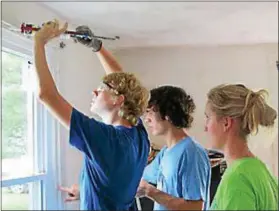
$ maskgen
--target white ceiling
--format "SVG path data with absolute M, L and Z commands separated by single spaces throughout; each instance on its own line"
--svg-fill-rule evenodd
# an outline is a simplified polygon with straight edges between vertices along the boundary
M 107 36 L 120 36 L 120 40 L 109 43 L 118 48 L 131 47 L 164 46 L 177 45 L 202 45 L 231 44 L 242 44 L 278 42 L 278 3 L 274 2 L 43 2 L 42 4 L 67 20 L 74 26 L 79 25 L 89 25 L 94 31 L 96 35 Z

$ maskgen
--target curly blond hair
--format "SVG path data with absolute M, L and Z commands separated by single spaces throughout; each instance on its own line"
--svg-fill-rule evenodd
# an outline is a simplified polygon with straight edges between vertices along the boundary
M 250 134 L 256 134 L 260 125 L 265 127 L 269 127 L 273 126 L 277 117 L 277 113 L 276 110 L 269 106 L 266 101 L 265 98 L 268 93 L 266 90 L 262 89 L 256 92 L 255 92 L 241 84 L 230 84 L 226 85 L 220 85 L 210 90 L 207 95 L 209 104 L 214 112 L 220 117 L 228 116 L 234 118 L 239 118 L 241 123 L 240 128 L 240 136 L 245 137 Z
M 116 72 L 104 76 L 103 78 L 103 82 L 105 83 L 112 84 L 113 88 L 114 89 L 120 94 L 124 96 L 124 102 L 121 107 L 119 112 L 119 116 L 129 121 L 132 125 L 136 125 L 139 117 L 145 112 L 148 105 L 149 96 L 149 92 L 141 83 L 135 76 L 134 74 L 125 72 Z

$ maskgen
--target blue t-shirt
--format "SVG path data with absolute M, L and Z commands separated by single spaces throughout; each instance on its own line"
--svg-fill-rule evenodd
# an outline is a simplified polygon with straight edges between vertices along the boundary
M 123 126 L 116 126 L 108 125 L 86 116 L 73 108 L 70 127 L 70 144 L 84 153 L 84 160 L 80 183 L 80 210 L 127 210 L 132 204 L 148 158 L 150 144 L 147 133 L 141 121 L 137 126 L 131 128 L 127 128 Z
M 204 201 L 204 205 L 203 209 L 205 210 L 209 208 L 210 198 L 210 189 L 211 167 L 207 151 L 199 144 L 194 141 L 189 137 L 187 137 L 176 144 L 176 145 L 169 149 L 165 147 L 161 150 L 153 161 L 146 167 L 142 178 L 149 182 L 157 185 L 157 189 L 170 195 L 175 197 L 182 198 L 186 200 L 198 200 L 202 199 Z M 154 206 L 154 210 L 167 210 L 167 208 L 155 202 Z

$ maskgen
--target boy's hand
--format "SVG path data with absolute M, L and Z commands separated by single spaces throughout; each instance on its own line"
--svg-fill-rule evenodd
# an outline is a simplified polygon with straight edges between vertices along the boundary
M 35 34 L 35 41 L 37 42 L 41 42 L 44 44 L 45 44 L 50 40 L 61 35 L 62 34 L 67 30 L 68 25 L 66 22 L 65 25 L 64 24 L 63 28 L 59 29 L 59 24 L 58 20 L 55 19 L 54 21 L 50 21 L 44 24 L 42 28 L 38 31 Z
M 94 35 L 90 28 L 87 26 L 81 25 L 83 26 L 79 26 L 76 28 L 76 32 L 78 32 L 82 34 L 85 34 L 91 37 L 93 39 L 88 39 L 80 38 L 78 37 L 74 39 L 78 40 L 76 41 L 88 47 L 93 48 L 93 51 L 96 52 L 100 51 L 100 50 L 102 46 L 102 41 L 98 39 L 94 38 Z
M 80 199 L 80 193 L 79 188 L 77 184 L 75 184 L 70 187 L 71 188 L 59 186 L 58 189 L 62 192 L 64 192 L 68 194 L 68 196 L 65 200 L 66 202 L 71 201 L 75 201 Z

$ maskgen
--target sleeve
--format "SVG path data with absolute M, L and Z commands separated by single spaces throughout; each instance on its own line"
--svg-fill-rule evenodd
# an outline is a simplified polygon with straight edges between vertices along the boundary
M 199 153 L 195 152 L 191 153 L 187 156 L 183 156 L 180 167 L 181 167 L 179 173 L 179 178 L 181 178 L 181 182 L 180 186 L 182 187 L 182 195 L 185 200 L 193 200 L 191 201 L 201 200 L 205 202 L 209 200 L 209 189 L 211 173 L 211 169 L 210 165 L 209 160 L 204 157 L 200 156 L 198 156 Z
M 79 150 L 85 153 L 90 159 L 94 158 L 98 162 L 105 163 L 110 156 L 111 158 L 116 150 L 117 143 L 113 140 L 116 135 L 116 131 L 114 127 L 107 125 L 92 118 L 90 118 L 73 108 L 70 125 L 70 135 L 69 133 L 70 144 Z
M 148 165 L 146 167 L 144 171 L 143 176 L 142 178 L 148 182 L 156 185 L 157 184 L 157 180 L 159 168 L 161 157 L 163 149 L 156 155 L 156 156 L 154 160 Z

